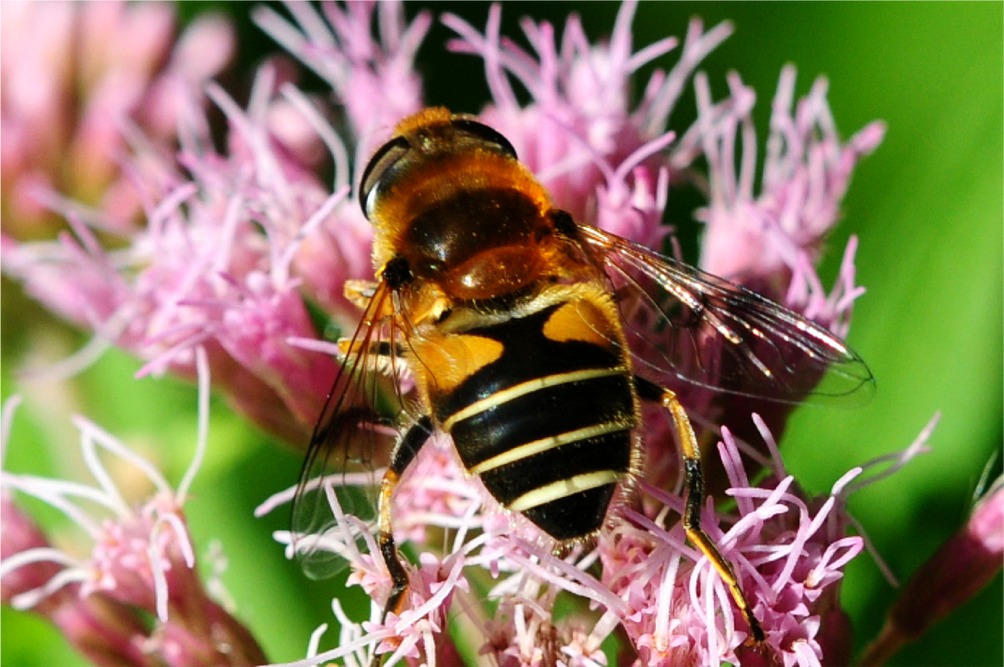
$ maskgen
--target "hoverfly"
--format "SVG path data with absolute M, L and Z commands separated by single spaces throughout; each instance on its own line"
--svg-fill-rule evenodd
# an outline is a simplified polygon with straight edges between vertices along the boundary
M 394 584 L 385 611 L 399 611 L 409 580 L 392 533 L 391 500 L 398 481 L 434 431 L 450 434 L 465 471 L 478 478 L 503 509 L 521 514 L 553 539 L 557 549 L 594 538 L 631 492 L 632 480 L 641 474 L 641 402 L 654 401 L 671 415 L 683 461 L 687 494 L 683 523 L 688 538 L 707 556 L 729 588 L 755 642 L 765 637 L 733 570 L 699 523 L 703 492 L 699 447 L 687 413 L 669 384 L 682 380 L 729 391 L 742 391 L 741 374 L 759 376 L 762 396 L 779 400 L 800 400 L 825 372 L 828 392 L 844 395 L 873 382 L 868 368 L 838 337 L 802 317 L 750 291 L 594 227 L 580 223 L 552 204 L 546 190 L 519 161 L 510 142 L 495 130 L 471 118 L 434 107 L 402 120 L 392 138 L 375 152 L 363 174 L 358 195 L 364 212 L 374 226 L 375 283 L 350 283 L 345 293 L 365 310 L 354 338 L 340 343 L 346 356 L 314 433 L 294 504 L 294 533 L 307 534 L 331 525 L 327 507 L 313 491 L 331 459 L 343 455 L 361 436 L 389 425 L 401 429 L 378 491 L 377 543 Z M 413 379 L 420 408 L 385 417 L 378 410 L 377 371 L 398 375 L 405 367 Z M 633 292 L 632 302 L 650 307 L 677 351 L 649 357 L 658 346 L 626 323 L 622 309 Z M 701 357 L 702 340 L 715 339 L 731 359 L 726 365 Z M 329 556 L 297 548 L 309 571 Z

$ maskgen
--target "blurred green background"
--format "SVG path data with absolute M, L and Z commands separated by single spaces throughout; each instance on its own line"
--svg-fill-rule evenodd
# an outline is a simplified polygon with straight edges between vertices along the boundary
M 689 17 L 702 16 L 707 26 L 729 18 L 736 33 L 704 62 L 717 97 L 725 93 L 725 72 L 734 69 L 758 92 L 757 125 L 763 139 L 778 72 L 789 61 L 799 67 L 798 93 L 805 93 L 817 75 L 828 76 L 833 114 L 844 137 L 876 118 L 889 124 L 885 143 L 857 168 L 822 274 L 832 280 L 847 236 L 859 236 L 858 281 L 869 289 L 856 308 L 850 341 L 879 379 L 876 399 L 859 410 L 804 408 L 797 413 L 782 445 L 787 464 L 808 490 L 823 494 L 843 472 L 876 456 L 906 447 L 938 410 L 943 417 L 930 442 L 934 449 L 899 473 L 854 495 L 851 508 L 877 549 L 902 582 L 964 521 L 979 477 L 1002 443 L 1002 283 L 1002 159 L 1002 7 L 1001 3 L 775 3 L 735 4 L 642 3 L 633 26 L 637 47 L 669 34 L 683 36 Z M 58 326 L 40 327 L 47 317 L 5 280 L 3 292 L 3 395 L 24 394 L 5 464 L 11 471 L 66 475 L 79 474 L 80 462 L 51 452 L 50 442 L 75 451 L 69 412 L 85 414 L 159 462 L 174 482 L 179 481 L 195 441 L 194 389 L 172 380 L 133 382 L 136 362 L 113 352 L 70 385 L 23 381 L 19 374 L 45 351 L 56 355 L 76 349 L 83 339 Z M 223 578 L 245 620 L 276 662 L 301 658 L 313 627 L 331 619 L 329 604 L 338 582 L 311 583 L 283 558 L 270 533 L 287 525 L 283 511 L 258 521 L 250 515 L 257 502 L 295 481 L 300 458 L 240 422 L 221 402 L 214 402 L 210 456 L 195 484 L 188 510 L 193 533 L 203 555 L 212 540 L 219 540 L 230 564 Z M 984 592 L 893 660 L 894 665 L 1004 665 L 1001 576 Z M 451 33 L 437 24 L 420 54 L 419 67 L 426 78 L 427 102 L 475 112 L 488 100 L 479 59 L 449 55 L 442 46 Z M 0 660 L 4 665 L 81 664 L 50 628 L 32 617 L 3 608 Z M 849 566 L 842 597 L 855 625 L 857 650 L 876 635 L 896 594 L 866 554 Z M 503 33 L 517 38 L 519 17 L 547 18 L 560 27 L 569 11 L 578 10 L 592 38 L 609 33 L 617 5 L 508 2 L 503 13 Z M 249 66 L 277 48 L 246 19 L 251 5 L 190 3 L 180 8 L 189 17 L 209 7 L 229 13 L 241 27 L 241 62 Z M 413 3 L 407 10 L 453 11 L 482 28 L 489 6 L 481 3 Z M 672 125 L 682 130 L 693 116 L 690 91 Z M 673 220 L 687 234 L 686 221 Z

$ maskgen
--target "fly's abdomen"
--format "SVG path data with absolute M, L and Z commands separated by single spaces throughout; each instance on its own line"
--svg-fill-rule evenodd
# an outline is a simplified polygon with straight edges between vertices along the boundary
M 601 527 L 617 487 L 631 471 L 634 429 L 638 423 L 632 377 L 618 346 L 610 340 L 599 336 L 582 314 L 593 307 L 566 303 L 553 305 L 527 316 L 464 332 L 497 341 L 502 344 L 502 356 L 472 374 L 447 394 L 434 401 L 434 409 L 442 427 L 452 435 L 458 453 L 467 470 L 478 475 L 497 501 L 508 509 L 522 513 L 551 536 L 562 541 L 587 536 Z M 569 337 L 569 330 L 581 324 L 581 337 Z

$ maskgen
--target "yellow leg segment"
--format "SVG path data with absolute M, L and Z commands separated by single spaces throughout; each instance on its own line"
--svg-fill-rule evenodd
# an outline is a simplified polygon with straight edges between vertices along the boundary
M 390 464 L 380 484 L 377 542 L 383 559 L 392 580 L 392 587 L 381 619 L 385 622 L 389 613 L 400 613 L 409 587 L 409 579 L 393 536 L 392 523 L 392 499 L 402 474 L 413 461 L 422 445 L 428 440 L 433 428 L 431 417 L 423 416 L 410 427 L 399 441 L 392 454 Z M 379 667 L 382 661 L 382 655 L 374 655 L 370 667 Z
M 384 621 L 389 612 L 399 613 L 409 582 L 407 574 L 402 564 L 392 532 L 391 517 L 391 500 L 399 480 L 398 474 L 392 470 L 388 470 L 385 474 L 381 483 L 379 506 L 378 533 L 377 538 L 383 559 L 392 579 L 393 585 L 384 610 Z
M 675 393 L 667 389 L 663 389 L 661 403 L 671 414 L 677 433 L 677 438 L 682 454 L 686 477 L 687 493 L 683 521 L 683 526 L 688 538 L 709 560 L 729 588 L 732 598 L 748 623 L 752 640 L 758 644 L 764 641 L 765 635 L 745 595 L 740 588 L 738 580 L 730 563 L 724 558 L 711 538 L 701 527 L 700 515 L 704 497 L 704 488 L 699 446 L 690 420 Z

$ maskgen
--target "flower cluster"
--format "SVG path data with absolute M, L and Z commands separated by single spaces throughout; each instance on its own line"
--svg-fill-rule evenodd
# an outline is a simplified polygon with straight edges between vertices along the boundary
M 736 565 L 742 588 L 753 593 L 754 611 L 768 633 L 765 645 L 752 644 L 729 600 L 729 592 L 707 560 L 687 544 L 681 525 L 671 517 L 683 513 L 682 497 L 642 482 L 645 510 L 622 507 L 613 528 L 601 534 L 596 549 L 556 556 L 529 522 L 500 510 L 479 484 L 466 477 L 446 438 L 436 438 L 425 446 L 394 497 L 397 532 L 421 550 L 419 565 L 410 569 L 407 610 L 381 617 L 390 582 L 366 525 L 343 513 L 335 494 L 329 495 L 340 529 L 326 533 L 324 548 L 343 557 L 353 570 L 349 583 L 361 586 L 374 600 L 368 621 L 354 623 L 336 606 L 341 628 L 337 649 L 313 654 L 303 665 L 342 659 L 348 664 L 366 664 L 379 654 L 391 665 L 404 658 L 411 664 L 453 664 L 447 657 L 471 647 L 500 665 L 606 665 L 605 643 L 620 631 L 628 642 L 621 644 L 617 664 L 663 665 L 732 663 L 745 664 L 819 665 L 823 659 L 848 663 L 849 625 L 837 601 L 842 568 L 865 547 L 864 538 L 847 534 L 846 496 L 863 484 L 859 467 L 840 478 L 826 498 L 807 498 L 783 467 L 774 439 L 756 415 L 753 422 L 770 456 L 768 477 L 754 485 L 743 466 L 739 443 L 726 428 L 718 448 L 737 508 L 725 514 L 708 502 L 703 519 L 726 558 Z M 570 617 L 556 620 L 555 611 L 561 594 L 589 602 Z M 459 645 L 440 628 L 452 612 L 469 631 Z M 933 422 L 894 463 L 897 468 L 925 449 Z M 261 515 L 290 499 L 285 491 L 258 507 Z M 494 582 L 485 596 L 495 604 L 487 607 L 471 589 L 486 584 L 488 576 Z M 276 537 L 292 549 L 293 535 L 283 532 Z M 434 553 L 449 534 L 445 556 Z
M 4 140 L 0 160 L 4 175 L 2 187 L 2 214 L 6 231 L 34 238 L 52 231 L 53 212 L 48 205 L 54 196 L 70 198 L 80 207 L 95 207 L 101 214 L 101 223 L 117 229 L 135 224 L 144 194 L 135 187 L 144 165 L 125 156 L 134 140 L 169 146 L 186 111 L 182 101 L 192 95 L 201 96 L 201 87 L 225 67 L 234 49 L 234 30 L 225 19 L 205 15 L 176 37 L 174 11 L 168 4 L 128 5 L 124 2 L 66 3 L 32 3 L 18 0 L 5 4 L 0 40 L 0 79 L 2 83 Z
M 49 161 L 5 172 L 4 213 L 22 210 L 30 192 L 69 228 L 54 240 L 34 240 L 21 226 L 4 226 L 0 256 L 4 272 L 51 311 L 95 336 L 76 362 L 85 363 L 110 344 L 124 348 L 145 361 L 142 373 L 170 373 L 200 378 L 203 400 L 210 372 L 215 386 L 250 421 L 291 443 L 305 444 L 337 369 L 334 339 L 357 323 L 360 314 L 342 293 L 346 280 L 371 277 L 370 232 L 351 187 L 371 152 L 400 118 L 423 107 L 422 82 L 413 61 L 433 19 L 423 12 L 408 22 L 401 3 L 290 4 L 284 13 L 270 8 L 253 10 L 257 25 L 330 87 L 330 96 L 307 96 L 286 68 L 271 60 L 260 67 L 246 105 L 237 102 L 218 84 L 201 85 L 222 65 L 228 39 L 215 40 L 211 58 L 203 54 L 196 21 L 160 75 L 133 89 L 108 144 L 84 144 L 89 134 L 60 134 L 60 146 L 78 141 L 87 154 L 113 155 L 114 174 L 97 185 L 80 182 L 74 170 L 57 170 Z M 721 403 L 698 422 L 704 437 L 721 438 L 716 488 L 728 488 L 735 507 L 723 511 L 708 498 L 702 523 L 734 568 L 767 640 L 754 646 L 726 586 L 701 553 L 689 546 L 676 517 L 684 510 L 671 435 L 656 422 L 644 432 L 650 469 L 639 483 L 639 503 L 619 509 L 595 546 L 556 553 L 525 519 L 502 511 L 475 480 L 464 474 L 448 437 L 435 436 L 406 474 L 394 498 L 394 531 L 421 553 L 409 571 L 410 587 L 400 611 L 385 615 L 374 601 L 371 617 L 359 623 L 334 604 L 340 646 L 319 651 L 320 630 L 303 665 L 341 659 L 346 663 L 454 664 L 463 657 L 490 656 L 498 664 L 817 664 L 845 660 L 849 629 L 837 602 L 842 567 L 864 547 L 847 529 L 845 476 L 825 499 L 808 499 L 784 470 L 774 445 L 790 406 L 751 420 L 751 406 L 734 397 L 687 396 L 689 404 Z M 679 183 L 698 184 L 708 204 L 697 212 L 704 225 L 701 266 L 769 296 L 844 335 L 855 298 L 853 243 L 847 249 L 838 284 L 827 291 L 812 268 L 858 161 L 882 140 L 883 126 L 877 122 L 842 141 L 829 114 L 823 80 L 802 99 L 794 99 L 794 69 L 783 70 L 773 106 L 761 175 L 758 176 L 752 90 L 730 76 L 727 97 L 714 101 L 699 64 L 732 30 L 727 23 L 709 28 L 694 19 L 681 43 L 670 37 L 636 50 L 631 31 L 635 2 L 622 7 L 607 42 L 595 45 L 574 17 L 560 35 L 547 23 L 522 23 L 528 50 L 501 35 L 501 5 L 492 5 L 484 32 L 449 13 L 441 21 L 456 34 L 448 46 L 483 59 L 492 99 L 479 116 L 511 140 L 522 159 L 576 219 L 661 250 L 671 229 L 662 223 L 671 189 Z M 265 662 L 251 636 L 207 595 L 194 574 L 192 548 L 181 511 L 190 477 L 173 493 L 155 471 L 90 422 L 78 421 L 97 487 L 79 487 L 4 472 L 4 602 L 33 608 L 61 625 L 73 642 L 92 647 L 64 619 L 103 618 L 105 643 L 98 650 L 117 661 L 145 665 L 152 653 L 166 662 Z M 337 521 L 336 530 L 316 538 L 353 568 L 351 581 L 380 601 L 389 594 L 391 583 L 368 525 L 342 510 L 337 493 L 328 496 Z M 9 499 L 13 490 L 38 496 L 71 514 L 96 541 L 83 562 L 55 551 Z M 92 450 L 103 447 L 136 465 L 161 492 L 138 510 L 126 506 Z M 37 148 L 44 135 L 24 115 L 7 114 L 20 58 L 40 53 L 28 43 L 4 51 L 5 133 L 16 132 L 18 156 L 50 154 Z M 113 15 L 138 20 L 153 8 L 91 6 L 65 15 L 66 29 L 98 34 L 86 18 Z M 692 81 L 699 101 L 692 127 L 671 128 L 670 119 Z M 633 104 L 628 92 L 639 68 L 679 54 L 669 70 L 656 69 Z M 100 525 L 73 507 L 70 497 L 95 498 L 115 515 Z M 204 100 L 227 121 L 224 137 L 214 135 Z M 134 622 L 142 609 L 159 619 L 153 633 Z M 118 56 L 95 66 L 116 82 Z M 122 176 L 131 186 L 130 208 L 113 182 Z M 465 637 L 454 640 L 445 629 L 448 620 L 463 624 Z M 262 504 L 259 514 L 289 499 L 287 491 Z M 74 82 L 99 99 L 95 78 Z M 276 535 L 292 555 L 297 535 Z M 154 122 L 142 110 L 156 108 L 170 113 Z M 60 116 L 58 128 L 73 128 L 77 118 Z M 70 201 L 104 202 L 93 211 Z M 92 112 L 106 123 L 120 112 Z M 123 224 L 141 210 L 143 224 Z M 169 90 L 171 106 L 154 103 Z M 36 22 L 29 5 L 18 16 Z M 21 190 L 27 179 L 46 187 Z
M 96 484 L 90 485 L 1 471 L 0 478 L 4 519 L 0 547 L 0 579 L 4 603 L 19 609 L 30 609 L 49 619 L 80 652 L 98 664 L 170 665 L 211 664 L 247 665 L 264 662 L 265 656 L 250 633 L 221 604 L 209 596 L 195 569 L 196 556 L 182 507 L 204 454 L 209 420 L 209 376 L 205 355 L 199 353 L 199 409 L 200 431 L 193 462 L 176 490 L 171 488 L 156 468 L 106 431 L 86 419 L 76 418 L 83 458 Z M 82 559 L 51 546 L 39 528 L 13 502 L 14 492 L 35 496 L 61 511 L 92 540 L 88 555 Z M 139 476 L 154 490 L 140 505 L 132 505 L 119 490 L 102 452 L 122 467 L 119 474 Z M 4 407 L 3 449 L 6 454 L 10 424 L 18 401 L 11 399 Z M 156 618 L 152 629 L 143 617 Z M 101 509 L 95 514 L 87 510 L 93 505 Z

